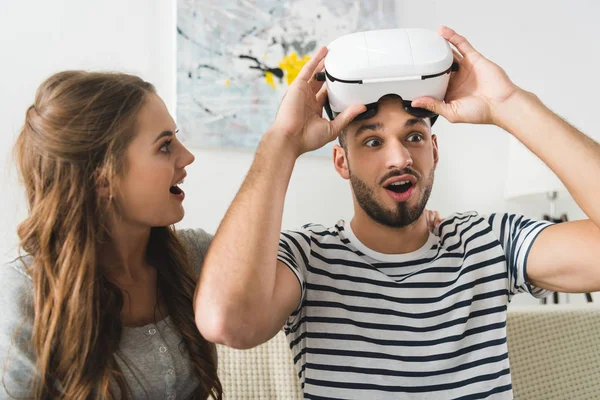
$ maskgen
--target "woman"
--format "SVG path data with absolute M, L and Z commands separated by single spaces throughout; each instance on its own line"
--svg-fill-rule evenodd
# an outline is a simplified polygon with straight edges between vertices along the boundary
M 179 187 L 194 156 L 177 140 L 175 123 L 151 84 L 131 75 L 66 71 L 50 77 L 39 88 L 33 105 L 27 110 L 25 123 L 17 141 L 15 152 L 27 195 L 29 214 L 18 230 L 23 256 L 0 268 L 0 397 L 68 399 L 163 398 L 171 399 L 221 397 L 222 389 L 217 375 L 215 346 L 204 339 L 195 327 L 192 298 L 201 263 L 211 237 L 203 231 L 175 231 L 171 226 L 182 219 L 184 193 Z

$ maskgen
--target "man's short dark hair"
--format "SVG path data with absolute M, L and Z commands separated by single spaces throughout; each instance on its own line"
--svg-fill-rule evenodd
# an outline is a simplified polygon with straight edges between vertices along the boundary
M 346 154 L 347 152 L 347 137 L 346 139 L 347 133 L 347 127 L 343 128 L 345 129 L 342 129 L 338 136 L 338 140 L 340 145 L 344 150 Z

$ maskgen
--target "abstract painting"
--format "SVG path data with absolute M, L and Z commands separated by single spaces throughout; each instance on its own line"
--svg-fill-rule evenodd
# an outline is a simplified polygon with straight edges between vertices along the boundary
M 396 27 L 395 1 L 391 0 L 221 0 L 177 0 L 177 121 L 182 136 L 188 146 L 199 148 L 238 148 L 255 149 L 262 136 L 274 120 L 281 98 L 302 67 L 320 47 L 345 34 L 365 30 Z

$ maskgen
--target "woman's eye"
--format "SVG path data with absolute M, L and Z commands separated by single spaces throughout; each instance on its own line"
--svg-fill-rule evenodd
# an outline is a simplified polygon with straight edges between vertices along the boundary
M 365 144 L 366 146 L 371 147 L 377 147 L 381 145 L 381 141 L 378 139 L 371 139 L 365 142 Z
M 162 152 L 169 153 L 169 147 L 171 143 L 170 139 L 169 141 L 165 142 L 160 148 L 161 153 Z
M 416 133 L 411 135 L 406 139 L 410 142 L 419 142 L 423 140 L 423 138 L 422 134 L 418 133 Z

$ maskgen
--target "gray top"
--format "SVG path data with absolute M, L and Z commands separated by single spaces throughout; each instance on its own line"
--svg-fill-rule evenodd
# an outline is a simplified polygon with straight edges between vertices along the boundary
M 187 353 L 179 345 L 182 339 L 180 331 L 171 324 L 170 316 L 158 322 L 140 327 L 124 327 L 119 348 L 124 360 L 117 356 L 117 360 L 135 399 L 186 399 L 198 385 L 198 379 L 194 376 Z M 32 262 L 30 257 L 20 261 L 15 261 L 0 266 L 0 399 L 11 399 L 2 383 L 2 378 L 11 396 L 18 398 L 31 398 L 30 384 L 35 371 L 35 363 L 31 344 L 32 320 L 29 316 L 33 314 L 33 288 L 31 279 L 25 269 L 25 264 Z M 212 236 L 201 229 L 177 231 L 190 252 L 197 277 Z

